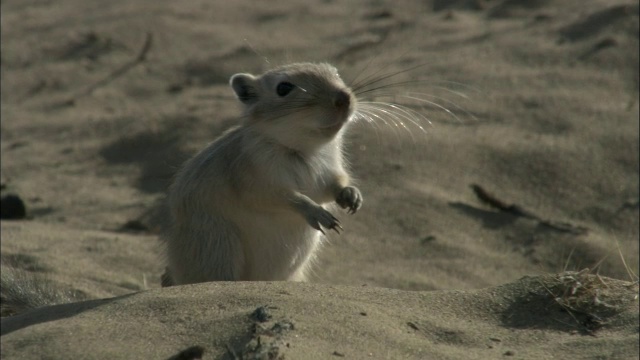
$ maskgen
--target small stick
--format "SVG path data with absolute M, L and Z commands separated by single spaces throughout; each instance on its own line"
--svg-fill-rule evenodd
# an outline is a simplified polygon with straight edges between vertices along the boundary
M 108 84 L 116 79 L 120 77 L 139 64 L 145 61 L 148 53 L 151 48 L 153 37 L 151 33 L 147 33 L 146 36 L 145 41 L 137 57 L 131 61 L 123 65 L 119 68 L 113 71 L 106 77 L 96 82 L 62 103 L 64 105 L 71 106 L 79 99 L 92 94 L 97 89 Z
M 472 184 L 471 187 L 478 199 L 484 203 L 503 212 L 505 212 L 515 216 L 527 218 L 538 221 L 539 224 L 561 232 L 567 232 L 577 235 L 586 233 L 589 230 L 586 228 L 566 223 L 543 219 L 515 204 L 508 204 L 504 202 L 488 192 L 482 187 L 476 184 Z
M 513 215 L 518 216 L 534 219 L 540 221 L 541 219 L 537 216 L 523 209 L 517 205 L 513 204 L 507 204 L 488 192 L 482 187 L 476 184 L 472 184 L 471 187 L 478 199 L 488 205 L 501 211 L 509 213 Z

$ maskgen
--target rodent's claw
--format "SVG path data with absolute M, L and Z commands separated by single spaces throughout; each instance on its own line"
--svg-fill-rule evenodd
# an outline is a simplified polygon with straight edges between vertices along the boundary
M 342 189 L 335 202 L 343 208 L 348 208 L 348 214 L 355 214 L 360 207 L 361 207 L 363 202 L 363 198 L 359 190 L 355 187 L 348 186 Z
M 328 228 L 333 230 L 337 233 L 340 234 L 340 231 L 344 229 L 342 228 L 339 220 L 332 215 L 331 215 L 333 222 Z
M 336 218 L 336 223 L 334 227 L 332 229 L 337 232 L 336 233 L 340 234 L 340 231 L 344 231 L 344 230 L 341 226 L 339 221 Z
M 326 235 L 325 230 L 324 232 L 323 227 L 328 229 L 333 230 L 340 234 L 340 230 L 343 230 L 341 226 L 340 221 L 335 217 L 328 211 L 322 207 L 318 207 L 312 216 L 307 218 L 310 225 L 315 229 Z
M 310 225 L 315 229 L 319 231 L 324 235 L 326 235 L 326 234 L 322 228 L 319 223 L 315 222 L 317 223 L 311 223 Z

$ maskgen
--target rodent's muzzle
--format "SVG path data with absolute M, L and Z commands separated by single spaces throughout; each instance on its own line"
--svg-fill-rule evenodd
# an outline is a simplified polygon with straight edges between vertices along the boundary
M 350 94 L 346 91 L 344 90 L 340 90 L 336 92 L 336 93 L 333 100 L 333 103 L 336 108 L 341 111 L 347 111 L 349 108 L 351 104 L 351 98 Z
M 326 119 L 329 123 L 321 125 L 320 128 L 329 135 L 335 135 L 350 118 L 353 108 L 354 100 L 349 90 L 345 90 L 341 89 L 334 92 L 333 97 L 330 101 L 332 101 L 333 107 L 330 118 Z

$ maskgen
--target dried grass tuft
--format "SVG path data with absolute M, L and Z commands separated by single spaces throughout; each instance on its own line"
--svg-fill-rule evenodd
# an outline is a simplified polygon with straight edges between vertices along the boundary
M 592 272 L 588 267 L 580 271 L 565 271 L 550 277 L 545 277 L 541 284 L 560 307 L 570 314 L 577 323 L 581 325 L 586 332 L 590 334 L 599 329 L 607 323 L 607 319 L 625 310 L 633 302 L 638 302 L 638 277 L 633 281 L 624 281 L 602 277 L 598 274 Z

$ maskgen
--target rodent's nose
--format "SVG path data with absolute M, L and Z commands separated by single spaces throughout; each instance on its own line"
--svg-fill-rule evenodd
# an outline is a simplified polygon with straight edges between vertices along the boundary
M 339 90 L 335 95 L 334 100 L 334 106 L 337 108 L 342 108 L 349 107 L 350 105 L 350 96 L 347 92 L 343 90 Z

